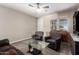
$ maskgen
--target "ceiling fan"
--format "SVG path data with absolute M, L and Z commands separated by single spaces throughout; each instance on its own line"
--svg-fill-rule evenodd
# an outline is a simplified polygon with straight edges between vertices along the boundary
M 32 3 L 27 5 L 29 6 L 36 9 L 37 13 L 42 13 L 40 12 L 44 13 L 43 12 L 47 13 L 48 9 L 49 11 L 50 5 L 49 4 L 43 3 Z
M 40 8 L 46 9 L 50 8 L 50 6 L 46 4 L 40 3 L 33 3 L 28 5 L 31 7 Z

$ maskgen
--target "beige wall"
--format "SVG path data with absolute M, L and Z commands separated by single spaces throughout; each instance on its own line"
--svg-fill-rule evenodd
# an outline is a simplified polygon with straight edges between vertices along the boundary
M 68 32 L 73 32 L 73 15 L 75 10 L 77 9 L 74 9 L 74 10 L 66 10 L 66 11 L 58 12 L 50 15 L 48 15 L 38 18 L 38 23 L 41 20 L 42 24 L 41 23 L 38 24 L 40 25 L 40 31 L 42 29 L 42 31 L 44 31 L 45 33 L 48 32 L 52 29 L 50 29 L 50 20 L 57 19 L 57 30 L 61 29 L 59 28 L 59 21 L 60 19 L 65 18 L 68 20 Z M 45 34 L 46 36 L 47 34 Z M 42 25 L 42 28 L 41 25 Z M 42 25 L 43 24 L 43 25 Z M 38 28 L 39 28 L 39 27 Z M 39 29 L 38 29 L 39 30 Z
M 68 31 L 72 33 L 73 31 L 73 16 L 76 9 L 72 10 L 69 10 L 61 12 L 58 13 L 59 17 L 59 19 L 66 18 L 68 21 Z
M 26 15 L 17 11 L 3 7 L 0 6 L 0 40 L 3 39 L 8 38 L 9 39 L 11 43 L 15 42 L 26 39 L 31 38 L 31 34 L 32 36 L 36 30 L 36 22 L 37 22 L 36 18 L 35 18 L 31 16 Z

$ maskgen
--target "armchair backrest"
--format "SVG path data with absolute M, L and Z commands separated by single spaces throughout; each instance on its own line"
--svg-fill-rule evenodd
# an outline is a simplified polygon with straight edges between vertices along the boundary
M 36 34 L 34 35 L 43 36 L 44 34 L 44 32 L 40 31 L 38 31 L 34 33 Z
M 58 32 L 55 31 L 51 33 L 51 38 L 61 38 L 61 34 Z
M 7 45 L 9 45 L 9 40 L 7 39 L 2 39 L 4 40 L 0 40 L 0 47 Z

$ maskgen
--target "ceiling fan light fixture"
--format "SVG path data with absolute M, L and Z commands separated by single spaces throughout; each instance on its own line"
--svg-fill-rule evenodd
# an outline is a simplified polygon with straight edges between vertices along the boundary
M 40 13 L 44 10 L 42 8 L 38 8 L 36 9 L 37 13 Z

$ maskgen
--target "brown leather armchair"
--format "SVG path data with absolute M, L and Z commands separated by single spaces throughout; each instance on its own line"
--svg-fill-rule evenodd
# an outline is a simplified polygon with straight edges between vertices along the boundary
M 4 40 L 0 40 L 0 55 L 23 55 L 25 54 L 18 49 L 11 45 L 10 44 L 8 39 L 2 39 Z
M 48 47 L 57 51 L 61 50 L 60 49 L 61 39 L 61 34 L 57 32 L 52 32 L 50 36 L 46 37 L 45 36 L 45 41 L 49 43 Z
M 35 32 L 35 34 L 31 37 L 36 40 L 41 40 L 42 42 L 44 33 L 42 31 L 39 31 Z

